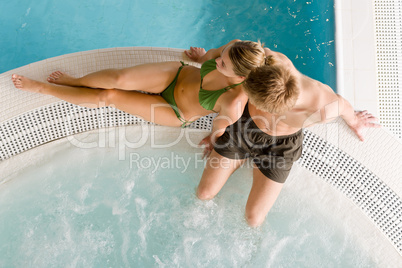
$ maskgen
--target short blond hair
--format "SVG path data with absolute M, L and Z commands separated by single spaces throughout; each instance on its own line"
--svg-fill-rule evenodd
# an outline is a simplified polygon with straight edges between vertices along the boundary
M 244 83 L 244 88 L 249 98 L 250 103 L 256 106 L 257 109 L 274 114 L 283 114 L 292 109 L 296 102 L 299 95 L 299 86 L 295 77 L 284 67 L 273 65 L 266 65 L 255 69 L 250 72 Z
M 229 47 L 228 55 L 233 65 L 233 70 L 236 75 L 240 76 L 247 77 L 250 71 L 265 64 L 265 52 L 262 45 L 260 41 L 256 42 L 248 41 L 238 41 L 234 43 Z

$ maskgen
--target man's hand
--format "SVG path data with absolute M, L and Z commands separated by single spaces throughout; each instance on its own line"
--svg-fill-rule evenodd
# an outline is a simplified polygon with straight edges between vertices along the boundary
M 378 119 L 371 114 L 366 110 L 362 111 L 355 111 L 355 117 L 353 122 L 347 125 L 349 125 L 349 126 L 352 130 L 358 137 L 361 141 L 364 141 L 364 138 L 362 134 L 362 130 L 365 128 L 379 128 L 382 126 L 378 124 Z
M 190 47 L 190 50 L 186 50 L 184 51 L 185 55 L 186 55 L 192 60 L 196 62 L 201 63 L 203 62 L 202 58 L 206 53 L 206 52 L 204 48 L 194 47 Z
M 199 146 L 205 145 L 203 152 L 203 158 L 208 157 L 211 153 L 214 147 L 212 143 L 211 136 L 211 134 L 209 135 L 200 141 Z

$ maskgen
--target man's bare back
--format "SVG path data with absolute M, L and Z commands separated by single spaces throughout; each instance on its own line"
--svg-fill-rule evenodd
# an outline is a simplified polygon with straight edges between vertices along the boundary
M 318 123 L 324 123 L 334 119 L 339 116 L 341 116 L 362 141 L 361 129 L 365 127 L 380 127 L 374 123 L 378 120 L 375 117 L 365 111 L 355 113 L 353 107 L 343 98 L 332 90 L 329 86 L 302 74 L 297 70 L 293 64 L 284 54 L 265 48 L 266 56 L 273 56 L 274 64 L 286 68 L 295 77 L 298 83 L 299 91 L 299 95 L 296 103 L 291 110 L 281 115 L 274 114 L 257 109 L 253 104 L 249 103 L 249 113 L 258 127 L 265 132 L 274 136 L 290 135 L 296 132 L 302 128 L 311 126 Z

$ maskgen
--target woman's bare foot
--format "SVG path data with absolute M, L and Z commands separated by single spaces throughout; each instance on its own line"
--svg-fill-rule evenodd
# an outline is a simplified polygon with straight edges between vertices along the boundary
M 41 82 L 33 80 L 23 76 L 15 74 L 12 75 L 12 80 L 16 88 L 19 89 L 26 91 L 40 93 L 43 91 L 45 84 Z
M 80 86 L 77 81 L 77 79 L 59 71 L 57 71 L 52 73 L 51 73 L 47 79 L 48 82 L 51 83 L 62 85 L 73 86 Z

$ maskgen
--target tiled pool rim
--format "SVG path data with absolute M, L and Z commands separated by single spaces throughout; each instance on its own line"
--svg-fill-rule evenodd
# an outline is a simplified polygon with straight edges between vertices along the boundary
M 181 49 L 151 48 L 136 48 L 122 48 L 106 49 L 75 53 L 49 59 L 13 70 L 0 75 L 0 94 L 2 103 L 0 117 L 0 158 L 2 162 L 11 161 L 13 156 L 46 143 L 71 135 L 95 129 L 149 123 L 130 115 L 112 108 L 87 109 L 64 102 L 52 97 L 15 90 L 10 80 L 11 74 L 15 72 L 36 79 L 45 80 L 47 74 L 63 66 L 65 72 L 78 76 L 104 68 L 119 68 L 147 62 L 155 62 L 171 60 L 183 60 L 188 62 Z M 402 144 L 384 129 L 371 130 L 366 133 L 367 143 L 361 143 L 356 139 L 342 120 L 338 119 L 335 123 L 315 127 L 304 131 L 305 135 L 303 155 L 299 161 L 300 165 L 314 173 L 340 191 L 362 209 L 370 219 L 388 239 L 400 254 L 402 253 L 402 205 L 399 169 L 401 165 L 398 161 L 402 153 Z M 213 116 L 207 116 L 190 125 L 191 129 L 210 130 Z M 0 182 L 6 178 L 0 178 Z

